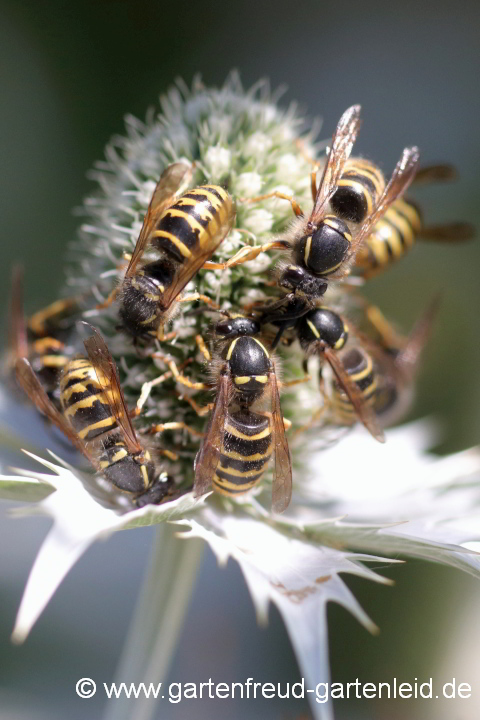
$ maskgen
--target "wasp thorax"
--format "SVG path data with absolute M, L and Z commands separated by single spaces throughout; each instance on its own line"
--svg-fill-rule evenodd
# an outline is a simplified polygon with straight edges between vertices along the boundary
M 344 346 L 348 338 L 348 327 L 337 313 L 327 308 L 319 308 L 309 312 L 300 319 L 297 327 L 298 337 L 304 351 L 313 343 L 317 341 L 322 341 L 332 349 L 339 350 Z
M 235 388 L 245 399 L 249 403 L 263 394 L 268 382 L 271 365 L 268 352 L 261 342 L 255 338 L 246 336 L 237 338 L 230 344 L 227 351 L 226 358 Z
M 122 294 L 122 302 L 119 313 L 124 328 L 135 337 L 144 335 L 158 327 L 161 320 L 161 303 L 162 295 L 172 282 L 175 270 L 173 264 L 163 259 L 145 265 L 133 277 L 125 279 Z
M 309 271 L 316 275 L 327 275 L 336 271 L 345 259 L 351 244 L 352 236 L 345 222 L 332 215 L 327 215 L 313 233 L 302 238 L 298 248 L 298 262 L 302 262 Z
M 259 323 L 252 318 L 242 317 L 237 317 L 233 318 L 229 318 L 218 322 L 215 327 L 215 334 L 225 339 L 231 339 L 242 336 L 251 336 L 259 333 L 261 328 Z

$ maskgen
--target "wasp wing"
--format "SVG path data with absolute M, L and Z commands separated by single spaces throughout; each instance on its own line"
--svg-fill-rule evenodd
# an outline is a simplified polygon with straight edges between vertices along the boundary
M 379 199 L 373 211 L 367 218 L 354 238 L 352 242 L 348 257 L 352 258 L 372 231 L 374 226 L 381 218 L 393 202 L 405 192 L 413 180 L 417 171 L 419 159 L 419 152 L 417 147 L 405 148 L 401 157 L 395 168 L 391 178 Z
M 9 333 L 9 344 L 10 356 L 9 363 L 14 363 L 17 358 L 26 357 L 28 354 L 27 332 L 23 306 L 23 282 L 24 274 L 22 265 L 18 264 L 12 268 L 12 285 L 10 302 Z
M 287 509 L 290 503 L 292 494 L 292 465 L 290 452 L 285 432 L 283 417 L 281 410 L 279 393 L 277 379 L 274 371 L 270 375 L 273 431 L 274 437 L 274 457 L 275 464 L 272 491 L 272 510 L 277 513 L 282 513 Z
M 201 448 L 196 458 L 195 467 L 194 496 L 198 497 L 206 493 L 210 486 L 214 474 L 218 465 L 223 444 L 224 430 L 228 411 L 229 397 L 230 377 L 226 372 L 220 376 L 217 388 L 215 403 Z
M 351 402 L 359 419 L 374 438 L 380 442 L 385 442 L 384 434 L 378 423 L 373 410 L 365 401 L 359 389 L 349 376 L 342 363 L 334 351 L 329 348 L 324 348 L 324 354 L 325 358 L 332 369 L 339 383 Z
M 422 185 L 434 182 L 448 182 L 456 180 L 458 175 L 455 166 L 448 164 L 436 164 L 419 168 L 416 173 L 413 182 L 416 185 Z
M 169 165 L 162 174 L 158 182 L 151 198 L 135 248 L 126 272 L 125 277 L 130 277 L 134 275 L 138 264 L 152 236 L 153 229 L 158 221 L 165 211 L 172 203 L 178 190 L 181 186 L 187 174 L 191 171 L 191 167 L 185 163 L 180 162 Z
M 226 208 L 226 216 L 223 222 L 219 223 L 213 233 L 208 235 L 203 244 L 195 252 L 195 256 L 182 264 L 175 275 L 171 284 L 167 287 L 162 295 L 162 306 L 164 310 L 167 310 L 189 282 L 203 265 L 213 254 L 231 230 L 235 221 L 236 211 L 235 204 L 229 195 L 229 199 Z
M 126 403 L 120 384 L 117 367 L 109 351 L 105 341 L 97 329 L 87 323 L 85 323 L 94 334 L 88 338 L 84 342 L 88 356 L 94 368 L 99 383 L 109 404 L 111 411 L 122 431 L 128 451 L 134 454 L 141 453 L 143 449 L 138 440 L 132 424 Z
M 360 127 L 360 105 L 354 105 L 346 110 L 340 119 L 332 140 L 332 145 L 325 166 L 309 221 L 313 226 L 323 217 L 328 202 L 336 189 L 346 162 L 349 157 Z
M 442 295 L 438 294 L 432 300 L 415 324 L 413 329 L 406 340 L 405 344 L 401 351 L 395 360 L 395 364 L 399 371 L 406 380 L 413 380 L 421 355 L 431 335 L 432 329 L 439 310 Z
M 70 426 L 60 411 L 53 405 L 27 359 L 23 357 L 16 360 L 15 367 L 17 380 L 36 408 L 42 412 L 70 441 L 89 461 L 93 465 L 97 471 L 102 472 L 98 462 L 88 451 L 85 444 L 77 435 Z

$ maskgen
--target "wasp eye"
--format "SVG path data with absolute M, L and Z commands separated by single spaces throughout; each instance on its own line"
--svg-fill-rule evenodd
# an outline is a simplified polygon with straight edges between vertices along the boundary
M 305 271 L 300 267 L 296 265 L 289 265 L 286 269 L 282 274 L 280 280 L 280 285 L 284 287 L 295 288 L 301 284 L 304 280 L 306 276 Z
M 251 318 L 243 317 L 238 317 L 236 318 L 231 318 L 218 322 L 215 327 L 216 334 L 227 339 L 243 336 L 251 336 L 259 333 L 261 329 L 259 323 Z
M 315 275 L 327 275 L 336 271 L 345 259 L 351 243 L 352 237 L 347 225 L 341 220 L 333 216 L 326 216 L 324 220 L 320 223 L 317 230 L 311 235 L 303 238 L 299 249 L 305 266 Z

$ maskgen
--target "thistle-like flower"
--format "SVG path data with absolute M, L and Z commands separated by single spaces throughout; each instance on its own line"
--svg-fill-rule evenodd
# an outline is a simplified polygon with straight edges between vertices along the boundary
M 344 606 L 372 631 L 376 629 L 340 577 L 349 572 L 381 583 L 388 581 L 365 566 L 392 554 L 417 557 L 453 565 L 476 575 L 480 573 L 480 562 L 474 552 L 480 547 L 479 481 L 480 457 L 476 450 L 441 459 L 428 454 L 429 425 L 418 423 L 388 432 L 386 446 L 378 446 L 362 429 L 354 429 L 337 444 L 330 444 L 330 428 L 316 428 L 307 445 L 301 433 L 291 443 L 294 467 L 294 489 L 291 507 L 285 517 L 270 514 L 268 479 L 251 494 L 234 499 L 209 495 L 197 500 L 190 491 L 169 502 L 138 508 L 118 501 L 118 493 L 103 482 L 58 460 L 39 460 L 51 473 L 22 472 L 0 478 L 0 496 L 35 501 L 26 510 L 48 513 L 55 521 L 38 555 L 21 604 L 13 636 L 16 642 L 23 641 L 67 572 L 93 541 L 120 529 L 165 522 L 178 524 L 181 545 L 193 537 L 205 539 L 222 563 L 231 556 L 240 564 L 261 621 L 267 618 L 269 602 L 274 602 L 283 616 L 308 687 L 329 680 L 325 606 L 331 600 Z M 194 162 L 194 185 L 206 182 L 224 185 L 236 199 L 277 191 L 294 197 L 308 208 L 311 167 L 305 155 L 316 155 L 315 129 L 298 116 L 294 106 L 283 112 L 264 82 L 245 92 L 234 73 L 220 90 L 207 89 L 197 80 L 190 90 L 180 83 L 161 99 L 161 115 L 149 114 L 145 123 L 128 116 L 126 137 L 114 138 L 107 148 L 105 160 L 91 173 L 99 188 L 83 205 L 87 217 L 69 251 L 64 294 L 82 296 L 84 316 L 102 332 L 120 370 L 122 387 L 128 403 L 143 410 L 135 422 L 138 433 L 176 421 L 176 428 L 164 428 L 153 442 L 171 455 L 164 461 L 179 488 L 188 490 L 193 478 L 193 462 L 206 421 L 194 409 L 211 401 L 211 396 L 180 385 L 172 374 L 167 355 L 194 381 L 208 377 L 196 337 L 208 338 L 212 315 L 207 306 L 186 305 L 171 321 L 172 341 L 156 343 L 157 356 L 137 351 L 126 334 L 117 331 L 117 307 L 97 310 L 125 269 L 124 254 L 132 252 L 155 184 L 162 171 L 174 161 Z M 267 298 L 272 293 L 266 279 L 276 255 L 264 253 L 251 262 L 220 272 L 203 269 L 186 289 L 199 292 L 225 309 L 235 309 Z M 285 230 L 291 219 L 291 206 L 278 198 L 256 203 L 238 203 L 236 227 L 221 245 L 214 259 L 223 263 L 245 244 L 258 244 Z M 282 411 L 295 428 L 302 426 L 321 404 L 319 389 L 312 379 L 282 393 Z M 290 380 L 302 377 L 302 351 L 294 345 L 281 350 L 284 378 Z M 317 717 L 332 718 L 330 703 L 312 705 Z M 340 290 L 330 291 L 339 302 L 345 302 Z

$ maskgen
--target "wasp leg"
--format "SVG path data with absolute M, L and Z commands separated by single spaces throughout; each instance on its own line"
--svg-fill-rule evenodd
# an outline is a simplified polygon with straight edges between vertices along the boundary
M 296 379 L 284 382 L 281 383 L 281 388 L 290 387 L 307 382 L 311 380 L 311 376 L 307 374 L 302 378 Z
M 322 416 L 329 406 L 329 404 L 325 401 L 324 405 L 315 412 L 312 416 L 309 422 L 305 424 L 294 430 L 292 434 L 292 438 L 294 438 L 298 435 L 309 430 L 316 425 Z
M 104 302 L 100 303 L 96 305 L 96 309 L 104 309 L 110 306 L 115 300 L 117 296 L 118 292 L 118 287 L 115 287 L 110 293 Z
M 251 198 L 238 198 L 239 201 L 243 203 L 253 203 L 272 198 L 275 198 L 287 200 L 291 204 L 294 214 L 298 217 L 304 217 L 304 212 L 300 206 L 293 197 L 277 191 L 274 191 L 269 193 Z
M 202 382 L 194 382 L 190 380 L 186 377 L 182 375 L 174 360 L 160 353 L 156 352 L 151 355 L 152 358 L 156 358 L 162 360 L 167 366 L 173 375 L 176 381 L 192 389 L 209 389 L 209 385 Z
M 176 331 L 172 331 L 169 333 L 165 334 L 164 329 L 164 323 L 161 323 L 156 331 L 152 331 L 151 334 L 160 342 L 166 342 L 171 340 L 176 337 L 177 334 Z
M 153 380 L 145 382 L 142 386 L 140 395 L 137 401 L 135 409 L 131 411 L 130 415 L 133 417 L 140 415 L 143 407 L 150 394 L 153 387 L 173 377 L 173 372 L 169 370 Z M 190 357 L 182 364 L 180 369 L 182 369 L 193 361 Z
M 193 428 L 182 422 L 169 422 L 162 424 L 156 424 L 152 426 L 148 432 L 151 434 L 161 433 L 167 430 L 172 430 L 183 429 L 189 432 L 192 436 L 200 438 L 204 436 L 204 433 L 200 432 Z
M 218 305 L 215 302 L 205 295 L 196 292 L 189 295 L 180 298 L 177 302 L 187 302 L 202 301 L 213 309 L 217 311 L 220 309 Z
M 365 314 L 367 319 L 371 325 L 377 332 L 380 336 L 382 345 L 387 348 L 392 349 L 400 349 L 404 347 L 405 343 L 405 338 L 398 334 L 377 306 L 371 304 L 362 298 L 362 304 L 365 310 Z
M 197 404 L 194 399 L 187 395 L 178 394 L 179 399 L 187 401 L 195 412 L 199 417 L 203 417 L 209 413 L 214 407 L 214 403 L 209 403 L 205 406 L 202 407 Z
M 286 249 L 290 248 L 290 244 L 286 241 L 278 240 L 254 247 L 248 246 L 243 247 L 225 263 L 218 263 L 207 261 L 202 267 L 206 269 L 214 269 L 225 270 L 255 259 L 259 254 L 276 249 Z
M 177 461 L 179 458 L 178 454 L 168 450 L 160 448 L 155 448 L 155 452 L 173 461 Z
M 202 336 L 199 334 L 200 335 L 196 335 L 195 340 L 198 347 L 200 351 L 203 355 L 206 361 L 209 362 L 211 361 L 211 355 Z

